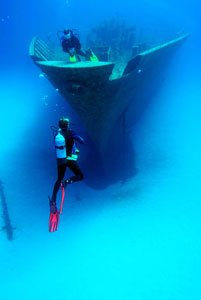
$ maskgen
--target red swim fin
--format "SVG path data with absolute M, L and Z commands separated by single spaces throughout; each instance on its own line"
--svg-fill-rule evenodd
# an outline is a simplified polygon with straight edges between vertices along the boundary
M 55 213 L 50 212 L 49 223 L 49 232 L 54 232 L 58 230 L 59 220 L 59 213 L 58 211 Z
M 61 183 L 62 194 L 62 198 L 60 207 L 59 211 L 57 210 L 56 203 L 51 203 L 51 201 L 49 197 L 50 203 L 50 209 L 49 226 L 49 232 L 54 232 L 58 230 L 59 220 L 59 216 L 62 212 L 64 199 L 65 195 L 65 189 L 63 184 Z

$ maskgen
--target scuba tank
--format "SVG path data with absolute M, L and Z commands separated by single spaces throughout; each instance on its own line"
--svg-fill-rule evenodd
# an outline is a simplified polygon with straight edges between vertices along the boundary
M 79 31 L 76 29 L 72 29 L 72 31 L 73 35 L 79 39 L 80 39 Z
M 58 132 L 56 136 L 55 137 L 55 143 L 56 153 L 56 157 L 62 159 L 66 159 L 67 155 L 66 154 L 66 148 L 65 139 L 64 137 L 61 133 L 61 129 L 58 129 Z

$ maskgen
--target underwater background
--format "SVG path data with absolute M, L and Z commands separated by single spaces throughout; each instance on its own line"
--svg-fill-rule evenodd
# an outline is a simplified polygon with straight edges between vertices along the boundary
M 63 299 L 76 300 L 101 299 L 132 300 L 170 300 L 201 299 L 200 281 L 201 277 L 201 153 L 201 81 L 200 2 L 195 0 L 153 1 L 148 0 L 134 1 L 97 1 L 65 0 L 51 1 L 44 0 L 31 2 L 10 0 L 0 3 L 0 34 L 1 38 L 0 57 L 1 62 L 0 75 L 0 135 L 1 139 L 0 156 L 0 225 L 0 274 L 1 300 Z M 158 92 L 132 130 L 131 135 L 135 150 L 137 174 L 129 179 L 116 182 L 99 191 L 83 182 L 73 184 L 67 191 L 58 231 L 52 234 L 48 232 L 49 205 L 47 195 L 51 194 L 56 175 L 56 166 L 52 132 L 49 126 L 56 125 L 61 116 L 70 116 L 76 125 L 76 129 L 81 135 L 84 131 L 81 124 L 70 107 L 41 74 L 28 55 L 28 51 L 31 40 L 36 35 L 42 38 L 65 28 L 78 28 L 83 46 L 87 31 L 98 23 L 115 16 L 123 18 L 130 24 L 136 24 L 137 28 L 146 36 L 155 34 L 163 43 L 180 31 L 192 34 L 175 54 L 168 67 L 165 79 Z M 5 229 L 5 212 L 8 212 L 11 224 L 10 235 Z M 80 159 L 82 158 L 82 145 Z

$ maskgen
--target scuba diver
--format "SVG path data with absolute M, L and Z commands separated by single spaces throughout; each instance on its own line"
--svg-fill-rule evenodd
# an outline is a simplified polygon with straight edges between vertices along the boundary
M 61 38 L 62 42 L 62 47 L 63 51 L 69 53 L 70 57 L 73 57 L 76 53 L 76 55 L 87 56 L 81 49 L 81 45 L 79 40 L 78 37 L 74 34 L 72 30 L 64 30 L 64 34 Z
M 63 34 L 60 38 L 61 43 L 63 51 L 69 54 L 70 56 L 70 61 L 72 62 L 76 62 L 77 60 L 80 61 L 79 55 L 82 56 L 84 56 L 86 60 L 89 59 L 92 61 L 98 61 L 98 59 L 92 51 L 93 50 L 87 49 L 86 53 L 84 53 L 81 49 L 81 45 L 79 40 L 79 36 L 77 32 L 69 29 L 65 29 L 63 32 Z
M 84 177 L 82 172 L 77 162 L 78 155 L 79 151 L 76 146 L 75 141 L 77 141 L 82 144 L 84 143 L 84 139 L 75 133 L 73 130 L 69 129 L 69 119 L 65 118 L 61 118 L 59 121 L 59 128 L 57 133 L 55 136 L 55 143 L 57 162 L 57 166 L 58 174 L 57 181 L 55 182 L 51 199 L 49 196 L 50 204 L 50 208 L 49 231 L 52 232 L 58 229 L 59 216 L 59 212 L 56 205 L 56 197 L 59 190 L 60 186 L 62 187 L 62 193 L 67 185 L 77 181 L 81 181 Z M 74 176 L 71 176 L 69 179 L 63 180 L 67 166 L 74 174 Z

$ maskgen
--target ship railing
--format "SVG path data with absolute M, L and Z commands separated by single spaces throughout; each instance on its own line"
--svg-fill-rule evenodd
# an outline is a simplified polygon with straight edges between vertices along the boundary
M 29 50 L 29 54 L 34 61 L 48 61 L 55 60 L 55 55 L 53 51 L 51 50 L 50 49 L 46 43 L 37 37 L 34 37 L 32 40 Z

